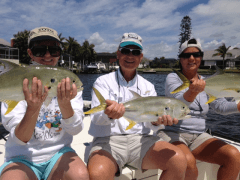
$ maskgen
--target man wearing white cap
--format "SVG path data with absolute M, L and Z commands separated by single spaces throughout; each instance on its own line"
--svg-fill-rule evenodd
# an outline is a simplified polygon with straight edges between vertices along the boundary
M 137 74 L 136 70 L 143 57 L 143 53 L 142 38 L 138 35 L 134 33 L 124 33 L 117 52 L 117 57 L 119 61 L 120 68 L 116 71 L 100 77 L 94 83 L 93 87 L 97 89 L 102 95 L 106 99 L 107 107 L 105 110 L 91 115 L 91 123 L 89 132 L 94 138 L 88 162 L 88 167 L 90 179 L 97 180 L 109 180 L 121 174 L 123 166 L 127 166 L 143 170 L 152 169 L 162 169 L 163 171 L 160 179 L 165 180 L 183 180 L 185 175 L 186 165 L 186 160 L 184 154 L 177 148 L 158 137 L 149 135 L 150 129 L 145 126 L 146 123 L 137 123 L 132 129 L 126 130 L 129 123 L 122 117 L 125 111 L 125 109 L 122 103 L 127 100 L 131 99 L 133 96 L 130 90 L 135 92 L 144 97 L 157 95 L 153 84 Z M 163 121 L 165 125 L 177 124 L 178 120 L 169 116 L 159 117 L 158 121 L 151 124 L 158 125 Z M 98 106 L 99 102 L 94 92 L 92 94 L 92 107 Z
M 51 103 L 47 106 L 43 104 L 48 92 L 48 88 L 44 86 L 44 92 L 42 92 L 43 87 L 40 79 L 33 77 L 31 88 L 28 87 L 28 79 L 24 79 L 23 84 L 23 92 L 25 97 L 25 101 L 20 101 L 10 114 L 4 115 L 8 107 L 4 102 L 1 109 L 3 126 L 10 132 L 6 145 L 5 162 L 0 168 L 1 180 L 33 180 L 37 179 L 41 180 L 54 179 L 88 180 L 89 176 L 86 166 L 71 147 L 70 145 L 73 139 L 73 135 L 78 134 L 83 128 L 83 108 L 82 91 L 78 93 L 75 83 L 71 87 L 69 78 L 64 79 L 58 84 L 57 93 L 57 97 L 52 98 Z M 54 66 L 56 65 L 61 54 L 60 40 L 55 30 L 47 27 L 39 27 L 30 31 L 28 42 L 29 46 L 28 53 L 32 60 L 32 63 L 37 66 L 45 65 Z

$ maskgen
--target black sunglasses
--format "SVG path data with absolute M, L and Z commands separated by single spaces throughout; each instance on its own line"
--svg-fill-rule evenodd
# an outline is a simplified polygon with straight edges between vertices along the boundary
M 179 56 L 179 58 L 190 58 L 191 56 L 192 54 L 193 56 L 193 57 L 197 58 L 198 57 L 203 57 L 203 52 L 196 52 L 194 53 L 181 53 Z
M 130 54 L 131 51 L 132 53 L 132 55 L 137 56 L 139 56 L 142 52 L 142 50 L 140 49 L 132 49 L 124 47 L 121 48 L 120 46 L 119 50 L 121 53 L 126 55 Z
M 31 48 L 32 54 L 36 57 L 43 57 L 46 53 L 48 50 L 50 54 L 52 57 L 59 57 L 61 55 L 62 49 L 58 46 L 34 46 Z

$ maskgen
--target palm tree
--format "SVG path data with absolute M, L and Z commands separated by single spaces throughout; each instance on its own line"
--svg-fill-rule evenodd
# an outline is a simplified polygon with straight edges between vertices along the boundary
M 30 62 L 30 58 L 27 52 L 28 46 L 28 38 L 30 31 L 28 30 L 23 30 L 25 31 L 20 31 L 16 34 L 12 35 L 14 36 L 14 47 L 19 49 L 19 59 L 20 63 L 28 64 Z
M 70 35 L 68 39 L 66 39 L 67 43 L 66 42 L 67 46 L 67 53 L 71 55 L 72 55 L 76 52 L 72 52 L 77 48 L 74 48 L 80 44 L 77 42 L 78 41 L 73 38 L 75 37 L 70 37 Z
M 231 46 L 230 46 L 227 48 L 224 42 L 222 45 L 218 47 L 219 48 L 214 50 L 218 52 L 214 54 L 213 53 L 212 57 L 215 56 L 221 56 L 223 59 L 223 68 L 221 69 L 224 69 L 224 66 L 225 56 L 228 55 L 232 56 L 232 53 L 228 52 L 227 52 Z
M 86 60 L 93 61 L 96 59 L 96 53 L 94 49 L 95 45 L 93 44 L 88 44 L 90 43 L 86 40 L 85 40 L 82 46 L 81 50 L 81 54 L 82 54 L 84 59 Z

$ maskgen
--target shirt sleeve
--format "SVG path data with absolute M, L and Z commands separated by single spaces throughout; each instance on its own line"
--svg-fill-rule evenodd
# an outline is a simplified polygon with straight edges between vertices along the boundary
M 236 102 L 230 102 L 228 101 L 224 98 L 219 98 L 215 100 L 209 104 L 212 109 L 217 113 L 222 115 L 226 115 L 234 113 L 239 113 Z
M 62 119 L 61 122 L 62 126 L 66 132 L 72 135 L 75 135 L 81 132 L 84 126 L 83 121 L 84 116 L 83 111 L 83 107 L 82 90 L 80 93 L 79 91 L 75 98 L 71 100 L 71 104 L 74 111 L 74 115 L 71 117 L 67 119 Z
M 24 145 L 28 144 L 18 139 L 15 134 L 15 130 L 16 126 L 20 123 L 24 116 L 27 108 L 27 104 L 26 101 L 20 101 L 17 105 L 11 112 L 6 115 L 5 114 L 8 108 L 8 106 L 6 103 L 2 102 L 1 107 L 1 112 L 2 122 L 4 127 L 8 132 L 9 130 L 9 136 L 11 136 L 11 137 L 16 144 Z
M 189 102 L 185 100 L 183 96 L 184 94 L 188 88 L 185 90 L 183 90 L 179 92 L 172 94 L 170 93 L 173 91 L 177 88 L 182 85 L 182 81 L 180 79 L 177 74 L 173 73 L 171 73 L 167 76 L 165 86 L 165 96 L 170 97 L 177 99 L 178 99 L 184 103 L 188 106 L 193 102 Z
M 110 119 L 104 112 L 104 110 L 97 112 L 90 115 L 91 117 L 92 122 L 97 125 L 108 125 L 112 123 L 115 123 L 115 121 Z M 97 79 L 94 84 L 93 87 L 97 89 L 104 98 L 105 100 L 110 99 L 109 94 L 110 89 L 103 83 L 101 79 Z M 91 106 L 92 108 L 97 106 L 101 104 L 100 103 L 96 95 L 92 89 L 92 97 Z

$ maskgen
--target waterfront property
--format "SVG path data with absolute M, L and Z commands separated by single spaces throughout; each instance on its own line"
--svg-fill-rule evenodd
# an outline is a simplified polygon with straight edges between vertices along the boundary
M 220 56 L 214 56 L 212 55 L 218 52 L 214 50 L 210 50 L 208 51 L 204 51 L 204 55 L 202 61 L 201 67 L 205 67 L 212 68 L 210 67 L 215 66 L 222 67 L 223 58 Z M 240 66 L 240 49 L 233 49 L 228 51 L 230 53 L 232 53 L 232 55 L 226 55 L 224 63 L 224 67 L 226 67 L 226 69 L 230 69 L 239 68 Z

